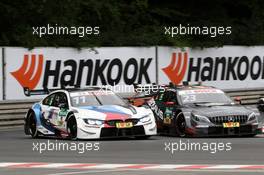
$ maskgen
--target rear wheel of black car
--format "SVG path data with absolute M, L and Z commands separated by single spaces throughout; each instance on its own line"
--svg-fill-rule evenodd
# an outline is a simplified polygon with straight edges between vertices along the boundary
M 178 114 L 176 118 L 176 123 L 175 121 L 176 129 L 176 134 L 181 137 L 185 137 L 186 135 L 186 122 L 184 116 L 182 114 Z
M 38 137 L 37 124 L 35 116 L 36 115 L 32 112 L 30 112 L 28 117 L 27 119 L 29 132 L 32 137 L 33 138 L 34 138 Z
M 70 115 L 67 122 L 67 130 L 69 137 L 69 139 L 74 140 L 78 139 L 77 138 L 77 123 L 75 118 L 74 115 Z

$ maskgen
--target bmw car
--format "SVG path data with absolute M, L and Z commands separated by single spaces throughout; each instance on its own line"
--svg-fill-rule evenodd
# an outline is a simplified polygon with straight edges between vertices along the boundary
M 213 87 L 198 85 L 167 85 L 161 92 L 153 94 L 152 98 L 148 97 L 138 106 L 144 105 L 148 105 L 150 109 L 152 109 L 155 115 L 159 133 L 171 135 L 176 135 L 181 137 L 190 136 L 243 136 L 241 135 L 250 136 L 255 136 L 259 131 L 259 124 L 258 119 L 260 118 L 260 114 L 257 108 L 243 106 L 235 102 L 221 90 Z M 139 99 L 144 97 L 137 97 L 135 96 L 129 101 L 134 102 L 140 101 Z
M 24 126 L 26 135 L 30 135 L 34 138 L 40 136 L 53 136 L 62 138 L 77 139 L 91 139 L 108 138 L 123 137 L 146 138 L 157 134 L 157 130 L 155 120 L 153 113 L 150 109 L 143 107 L 136 107 L 129 104 L 121 98 L 121 97 L 110 90 L 103 90 L 99 88 L 89 88 L 81 90 L 80 89 L 68 90 L 56 90 L 52 92 L 39 102 L 34 104 L 28 111 L 25 117 L 25 124 Z M 42 94 L 42 91 L 35 90 L 31 92 L 28 88 L 25 92 L 26 95 L 35 94 Z

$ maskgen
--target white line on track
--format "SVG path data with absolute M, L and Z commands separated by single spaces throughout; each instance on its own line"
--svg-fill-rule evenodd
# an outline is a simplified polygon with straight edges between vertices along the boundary
M 260 170 L 264 171 L 264 165 L 229 165 L 217 164 L 219 165 L 209 164 L 175 164 L 120 164 L 86 163 L 57 163 L 25 162 L 0 162 L 0 168 L 33 168 L 46 169 L 44 168 L 53 169 L 74 169 L 83 170 L 87 169 L 92 170 L 96 170 L 100 169 L 105 170 L 157 170 L 244 170 Z
M 87 174 L 100 173 L 115 172 L 147 172 L 153 171 L 166 173 L 164 172 L 215 172 L 232 173 L 264 173 L 264 170 L 252 170 L 230 169 L 158 169 L 154 170 L 142 169 L 141 170 L 137 169 L 123 169 L 121 170 L 94 170 L 84 171 L 66 172 L 50 174 L 47 175 L 64 175 L 81 174 Z M 136 173 L 138 174 L 140 173 Z
M 126 170 L 96 170 L 94 171 L 90 170 L 88 171 L 80 171 L 70 172 L 66 172 L 51 174 L 47 174 L 50 175 L 71 175 L 75 174 L 73 175 L 78 174 L 87 174 L 100 173 L 115 172 L 122 172 Z

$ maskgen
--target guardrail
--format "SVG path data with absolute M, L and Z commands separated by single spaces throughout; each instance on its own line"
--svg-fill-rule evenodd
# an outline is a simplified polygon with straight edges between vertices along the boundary
M 24 117 L 27 111 L 32 105 L 34 103 L 39 100 L 9 100 L 5 101 L 0 101 L 0 127 L 10 127 L 19 126 L 23 125 L 24 121 Z M 256 104 L 259 99 L 259 98 L 264 97 L 264 90 L 262 89 L 263 90 L 257 89 L 259 90 L 250 90 L 230 91 L 226 91 L 228 95 L 230 95 L 231 98 L 240 97 L 242 105 L 251 105 Z M 121 96 L 125 97 L 124 98 L 128 97 L 129 94 L 122 94 Z
M 250 90 L 230 90 L 225 92 L 230 96 L 230 97 L 234 99 L 236 97 L 240 97 L 241 101 L 241 104 L 246 105 L 252 105 L 258 103 L 258 101 L 259 99 L 264 97 L 264 89 L 252 89 Z
M 32 105 L 36 100 L 10 100 L 6 101 L 0 101 L 0 127 L 9 127 L 20 126 L 24 124 L 24 117 L 27 111 Z

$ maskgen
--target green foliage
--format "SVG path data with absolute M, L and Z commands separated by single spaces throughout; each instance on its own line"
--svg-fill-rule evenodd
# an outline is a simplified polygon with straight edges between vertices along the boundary
M 264 26 L 264 0 L 258 0 L 178 0 L 99 0 L 14 0 L 10 1 L 6 0 L 0 1 L 0 45 L 5 46 L 22 46 L 30 48 L 38 46 L 52 46 L 56 47 L 63 46 L 75 47 L 114 46 L 143 46 L 162 45 L 184 47 L 184 46 L 195 47 L 206 47 L 228 45 L 264 45 L 264 36 L 263 32 Z M 186 35 L 172 38 L 164 34 L 164 26 L 178 26 L 178 24 L 196 26 L 232 26 L 232 34 L 225 37 L 225 35 L 213 38 L 208 36 Z M 47 26 L 47 24 L 62 26 L 100 26 L 100 36 L 93 36 L 87 35 L 82 38 L 77 36 L 59 35 L 61 36 L 52 35 L 41 37 L 32 34 L 32 27 L 41 26 Z

